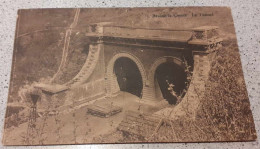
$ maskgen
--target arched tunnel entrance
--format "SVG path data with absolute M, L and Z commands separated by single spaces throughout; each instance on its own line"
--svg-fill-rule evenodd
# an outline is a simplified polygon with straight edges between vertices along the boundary
M 114 66 L 114 71 L 115 75 L 116 75 L 120 90 L 123 91 L 128 92 L 139 97 L 141 97 L 143 86 L 143 82 L 140 71 L 134 61 L 126 57 L 121 57 L 116 60 Z
M 159 97 L 163 98 L 167 100 L 169 104 L 176 104 L 177 100 L 177 96 L 181 96 L 182 97 L 184 96 L 183 91 L 186 87 L 185 82 L 187 82 L 187 75 L 184 70 L 184 68 L 178 65 L 173 62 L 167 62 L 160 64 L 157 68 L 155 72 L 155 77 L 154 75 L 156 90 L 157 97 Z

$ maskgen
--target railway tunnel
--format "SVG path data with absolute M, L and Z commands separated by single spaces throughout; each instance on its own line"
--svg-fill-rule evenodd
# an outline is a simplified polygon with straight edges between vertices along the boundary
M 117 59 L 114 65 L 114 71 L 115 75 L 116 75 L 120 90 L 123 91 L 128 92 L 139 97 L 141 97 L 143 86 L 142 87 L 143 82 L 140 71 L 135 63 L 135 62 L 128 58 L 123 57 L 118 59 Z
M 157 94 L 156 97 L 165 99 L 170 104 L 176 104 L 178 99 L 176 98 L 180 97 L 180 98 L 184 96 L 183 92 L 186 87 L 185 82 L 187 82 L 187 75 L 182 67 L 179 66 L 172 62 L 165 62 L 157 67 L 154 77 L 155 81 L 155 93 Z
M 176 97 L 179 96 L 184 99 L 193 99 L 198 97 L 193 94 L 195 84 L 203 84 L 208 72 L 207 70 L 200 70 L 203 68 L 208 68 L 209 62 L 207 55 L 209 51 L 219 48 L 223 39 L 212 37 L 208 38 L 206 35 L 216 31 L 217 27 L 208 26 L 185 30 L 163 29 L 155 29 L 137 28 L 113 25 L 105 23 L 91 25 L 86 34 L 89 42 L 89 55 L 77 76 L 70 81 L 57 87 L 37 86 L 43 90 L 49 90 L 54 93 L 69 90 L 72 92 L 80 90 L 77 94 L 84 96 L 83 100 L 90 100 L 100 98 L 101 96 L 108 97 L 112 97 L 116 96 L 119 90 L 130 93 L 140 98 L 145 102 L 153 103 L 155 105 L 164 98 L 169 104 L 176 104 L 177 100 Z M 184 68 L 179 66 L 183 65 L 183 55 L 187 55 L 188 51 L 191 61 L 194 61 L 193 79 L 189 89 L 186 89 L 187 75 Z M 187 91 L 186 95 L 182 94 L 185 88 Z M 171 92 L 170 86 L 175 94 L 174 96 Z M 202 86 L 200 90 L 205 90 Z

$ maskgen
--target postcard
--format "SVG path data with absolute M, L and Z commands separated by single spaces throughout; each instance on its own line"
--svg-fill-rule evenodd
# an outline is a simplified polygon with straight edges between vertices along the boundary
M 101 8 L 39 9 L 22 9 L 18 11 L 12 66 L 11 78 L 5 119 L 3 145 L 38 145 L 115 143 L 206 142 L 239 141 L 256 141 L 256 132 L 243 74 L 231 10 L 227 7 L 162 7 L 160 8 Z

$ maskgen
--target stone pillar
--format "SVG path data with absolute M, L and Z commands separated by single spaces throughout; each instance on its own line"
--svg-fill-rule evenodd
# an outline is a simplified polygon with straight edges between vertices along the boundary
M 155 104 L 154 103 L 158 102 L 157 98 L 156 97 L 155 88 L 154 84 L 150 84 L 150 81 L 148 80 L 147 79 L 143 87 L 142 94 L 142 101 L 149 103 Z
M 113 73 L 109 74 L 108 75 L 110 76 L 106 76 L 106 82 L 105 80 L 106 88 L 106 96 L 109 97 L 113 97 L 117 95 L 117 94 L 120 90 L 120 89 L 117 79 L 116 75 Z
M 157 78 L 154 82 L 155 93 L 155 97 L 157 100 L 161 100 L 161 99 L 165 100 L 162 94 L 161 89 L 159 85 Z
M 117 94 L 120 90 L 120 89 L 117 79 L 117 77 L 114 73 L 112 77 L 111 88 L 111 92 L 112 96 L 118 95 Z
M 156 100 L 155 95 L 155 88 L 153 87 L 148 86 L 144 86 L 143 89 L 142 100 L 147 101 L 155 101 Z

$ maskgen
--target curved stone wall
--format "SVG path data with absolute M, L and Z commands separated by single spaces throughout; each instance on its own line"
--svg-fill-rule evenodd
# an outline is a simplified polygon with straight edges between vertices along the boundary
M 211 54 L 196 52 L 193 53 L 194 61 L 194 68 L 192 77 L 187 93 L 179 104 L 172 108 L 168 108 L 158 111 L 156 114 L 162 115 L 171 119 L 177 119 L 184 116 L 194 119 L 195 119 L 197 109 L 200 103 L 200 101 L 204 96 L 206 81 L 208 80 L 208 76 L 210 69 L 210 61 L 209 56 L 210 58 Z
M 114 65 L 117 59 L 124 57 L 127 58 L 131 59 L 137 66 L 141 74 L 141 75 L 143 82 L 143 89 L 145 85 L 146 75 L 145 70 L 142 64 L 139 59 L 135 56 L 131 54 L 126 52 L 122 52 L 115 55 L 113 57 L 109 62 L 107 67 L 106 76 L 106 84 L 107 96 L 110 97 L 114 95 L 112 94 L 115 94 L 120 90 L 119 87 L 116 76 L 115 77 L 114 70 Z M 143 95 L 144 97 L 144 93 L 143 91 Z

